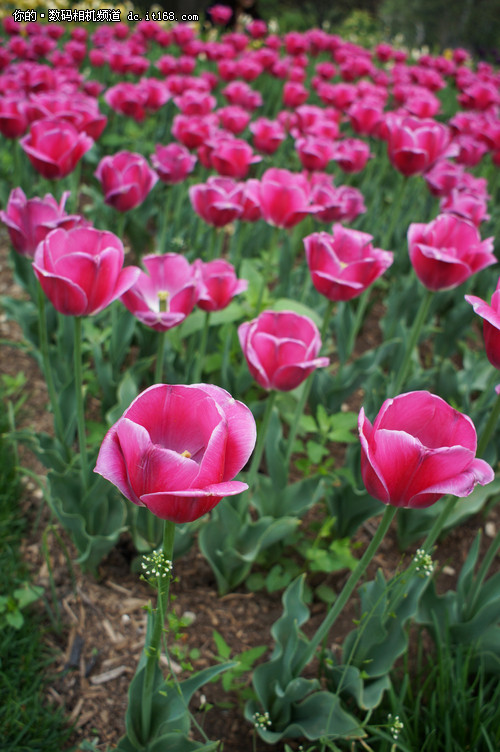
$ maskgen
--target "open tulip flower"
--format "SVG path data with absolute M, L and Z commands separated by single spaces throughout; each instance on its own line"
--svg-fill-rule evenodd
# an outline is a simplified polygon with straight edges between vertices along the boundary
M 441 398 L 426 391 L 414 391 L 385 400 L 372 426 L 361 407 L 358 424 L 361 447 L 361 470 L 364 484 L 369 494 L 384 503 L 394 506 L 412 508 L 424 508 L 433 504 L 446 494 L 462 497 L 470 495 L 477 483 L 485 485 L 493 480 L 494 472 L 487 462 L 475 457 L 477 442 L 476 430 L 470 418 L 454 409 Z
M 500 278 L 496 289 L 492 296 L 490 305 L 478 297 L 473 295 L 466 295 L 465 300 L 473 306 L 474 312 L 483 319 L 483 334 L 486 353 L 488 360 L 496 369 L 500 370 Z
M 184 385 L 156 384 L 147 389 L 138 396 L 106 435 L 100 448 L 95 471 L 114 484 L 124 496 L 136 505 L 146 507 L 157 517 L 177 523 L 191 522 L 212 510 L 224 497 L 238 494 L 248 488 L 247 484 L 232 480 L 246 464 L 254 448 L 256 437 L 255 421 L 250 410 L 220 387 L 206 384 Z
M 79 215 L 67 215 L 63 209 L 70 192 L 64 192 L 59 204 L 51 194 L 46 194 L 44 198 L 35 197 L 29 200 L 19 186 L 11 191 L 5 211 L 0 211 L 0 218 L 7 226 L 12 245 L 17 252 L 25 256 L 33 257 L 38 244 L 53 230 L 58 228 L 69 229 L 75 226 L 85 224 L 85 220 Z
M 158 180 L 158 176 L 150 166 L 147 161 L 142 155 L 125 151 L 121 151 L 113 155 L 104 157 L 98 165 L 95 175 L 101 183 L 105 198 L 105 202 L 119 211 L 124 212 L 131 210 L 141 204 L 154 186 Z
M 393 259 L 392 252 L 374 248 L 372 244 L 372 235 L 347 228 L 338 223 L 333 226 L 333 234 L 322 232 L 314 233 L 304 238 L 306 257 L 314 286 L 320 293 L 332 301 L 348 301 L 362 293 L 391 266 Z
M 290 228 L 301 222 L 308 214 L 316 212 L 320 207 L 310 206 L 310 187 L 305 175 L 278 168 L 270 168 L 263 174 L 259 187 L 259 196 L 262 215 L 263 219 L 271 225 L 283 228 Z
M 124 250 L 120 239 L 112 233 L 89 227 L 78 227 L 68 230 L 56 229 L 49 233 L 36 250 L 33 263 L 33 268 L 43 290 L 58 312 L 66 315 L 79 316 L 97 314 L 122 295 L 136 280 L 140 272 L 139 268 L 133 266 L 122 268 L 124 259 Z
M 320 333 L 313 321 L 307 317 L 288 311 L 264 311 L 256 319 L 242 324 L 238 329 L 239 340 L 251 374 L 260 386 L 267 390 L 290 391 L 300 385 L 314 369 L 328 366 L 329 358 L 317 356 L 321 348 Z
M 473 274 L 495 263 L 497 259 L 493 253 L 493 237 L 482 241 L 477 228 L 470 222 L 451 214 L 442 214 L 428 224 L 412 223 L 408 231 L 408 243 L 410 259 L 417 276 L 423 285 L 433 291 L 452 289 L 463 283 Z
M 180 254 L 168 253 L 163 255 L 150 254 L 143 257 L 142 261 L 148 273 L 140 271 L 134 283 L 121 298 L 122 302 L 141 323 L 157 331 L 163 332 L 180 324 L 193 309 L 199 297 L 198 271 Z
M 34 168 L 46 179 L 62 179 L 72 172 L 83 155 L 93 146 L 94 142 L 85 132 L 78 132 L 74 125 L 66 121 L 54 119 L 43 119 L 33 123 L 27 135 L 20 140 L 20 144 L 27 155 Z

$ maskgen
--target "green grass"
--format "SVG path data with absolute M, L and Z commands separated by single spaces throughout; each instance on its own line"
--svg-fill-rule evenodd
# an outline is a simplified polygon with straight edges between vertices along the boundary
M 52 752 L 64 749 L 64 743 L 69 739 L 70 731 L 62 710 L 49 704 L 45 698 L 45 687 L 50 681 L 50 669 L 51 659 L 47 649 L 43 644 L 43 630 L 40 625 L 40 618 L 27 608 L 22 610 L 23 624 L 18 630 L 8 624 L 5 617 L 9 610 L 0 613 L 0 749 L 4 752 Z M 20 554 L 20 541 L 28 526 L 20 511 L 19 502 L 21 488 L 17 471 L 14 450 L 7 440 L 8 420 L 4 402 L 0 393 L 0 596 L 15 604 L 14 591 L 27 583 L 29 576 Z
M 369 740 L 370 747 L 380 752 L 495 752 L 500 749 L 500 685 L 497 675 L 488 675 L 483 666 L 477 661 L 473 646 L 450 647 L 444 641 L 436 646 L 436 654 L 432 657 L 428 656 L 423 660 L 421 650 L 416 671 L 410 674 L 406 669 L 402 682 L 390 692 L 386 702 L 377 711 L 376 717 L 371 719 L 377 726 L 374 737 Z M 403 726 L 396 740 L 391 734 L 389 713 L 394 721 L 396 715 Z

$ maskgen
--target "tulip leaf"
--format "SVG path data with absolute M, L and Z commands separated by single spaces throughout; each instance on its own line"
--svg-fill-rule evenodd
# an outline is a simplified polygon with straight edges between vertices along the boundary
M 306 478 L 281 488 L 276 488 L 269 477 L 261 475 L 252 494 L 252 504 L 258 510 L 260 515 L 277 519 L 288 516 L 301 517 L 318 502 L 325 495 L 325 481 L 323 476 L 317 475 Z

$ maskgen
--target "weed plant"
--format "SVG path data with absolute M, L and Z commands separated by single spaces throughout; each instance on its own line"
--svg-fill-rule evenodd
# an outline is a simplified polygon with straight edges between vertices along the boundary
M 484 663 L 478 661 L 474 646 L 461 645 L 452 647 L 448 640 L 438 640 L 434 654 L 424 653 L 422 639 L 420 635 L 416 670 L 411 671 L 407 660 L 403 677 L 388 694 L 387 701 L 378 709 L 376 717 L 380 725 L 368 744 L 380 752 L 463 752 L 493 752 L 500 749 L 500 686 L 497 676 L 489 674 Z
M 62 709 L 47 704 L 44 696 L 47 684 L 50 680 L 51 657 L 44 645 L 39 616 L 26 611 L 21 612 L 17 607 L 21 605 L 15 593 L 26 589 L 28 573 L 20 555 L 20 544 L 28 523 L 20 512 L 19 503 L 21 485 L 15 460 L 15 451 L 5 438 L 9 425 L 8 416 L 3 399 L 0 411 L 0 596 L 6 605 L 0 616 L 0 749 L 4 752 L 51 752 L 62 749 L 71 734 Z M 11 620 L 17 618 L 21 623 L 18 629 L 9 623 L 9 615 Z

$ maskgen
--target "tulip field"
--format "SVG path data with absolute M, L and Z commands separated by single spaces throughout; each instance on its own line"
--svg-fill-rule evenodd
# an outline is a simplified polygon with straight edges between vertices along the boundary
M 13 473 L 29 481 L 31 583 L 0 592 L 1 631 L 15 635 L 34 612 L 61 656 L 46 694 L 69 718 L 66 747 L 42 737 L 32 744 L 24 700 L 0 702 L 11 716 L 0 719 L 6 750 L 116 750 L 123 752 L 366 750 L 373 752 L 489 752 L 500 749 L 500 517 L 496 508 L 500 492 L 500 283 L 496 252 L 500 232 L 500 70 L 460 48 L 430 55 L 382 40 L 367 48 L 328 29 L 281 33 L 261 19 L 242 19 L 232 28 L 230 7 L 215 4 L 207 17 L 146 19 L 129 10 L 5 10 L 0 35 L 0 236 L 7 275 L 1 287 L 3 439 Z M 43 385 L 34 416 L 25 410 L 20 356 Z M 102 637 L 88 630 L 99 613 Z M 119 575 L 112 564 L 126 550 Z

